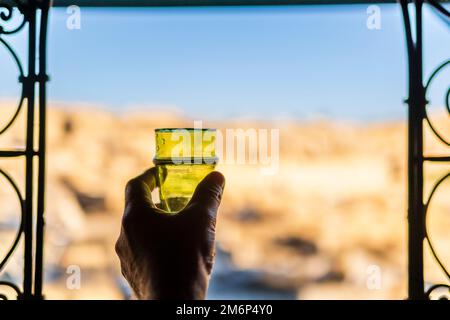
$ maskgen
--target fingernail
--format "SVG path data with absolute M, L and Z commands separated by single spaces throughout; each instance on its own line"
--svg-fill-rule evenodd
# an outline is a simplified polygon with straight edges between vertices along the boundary
M 225 178 L 221 173 L 217 171 L 214 171 L 210 173 L 210 178 L 223 189 L 225 185 Z

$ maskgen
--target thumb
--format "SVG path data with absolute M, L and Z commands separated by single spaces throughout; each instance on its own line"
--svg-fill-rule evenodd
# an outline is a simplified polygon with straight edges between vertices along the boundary
M 187 207 L 191 207 L 193 206 L 206 209 L 211 212 L 215 215 L 220 204 L 221 199 L 225 183 L 225 179 L 223 175 L 217 171 L 213 171 L 206 176 L 198 185 Z

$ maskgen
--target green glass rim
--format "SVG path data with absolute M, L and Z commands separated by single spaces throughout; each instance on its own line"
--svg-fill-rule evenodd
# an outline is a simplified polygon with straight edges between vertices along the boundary
M 187 128 L 159 128 L 155 129 L 155 132 L 169 132 L 184 131 L 188 131 L 192 132 L 197 131 L 211 131 L 213 132 L 218 130 L 214 128 L 191 128 L 185 127 Z
M 206 164 L 213 165 L 217 165 L 219 161 L 219 159 L 216 155 L 216 157 L 189 157 L 167 158 L 158 158 L 154 157 L 152 162 L 156 165 L 172 164 L 177 165 L 202 165 Z

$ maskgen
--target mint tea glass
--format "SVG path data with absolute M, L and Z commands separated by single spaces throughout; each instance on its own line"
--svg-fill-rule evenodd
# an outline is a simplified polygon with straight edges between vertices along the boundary
M 213 171 L 218 161 L 215 151 L 216 135 L 216 129 L 178 128 L 155 129 L 156 145 L 156 153 L 153 161 L 157 170 L 157 185 L 159 188 L 160 204 L 161 208 L 170 213 L 175 213 L 183 209 L 189 201 L 193 194 L 199 182 L 209 173 Z

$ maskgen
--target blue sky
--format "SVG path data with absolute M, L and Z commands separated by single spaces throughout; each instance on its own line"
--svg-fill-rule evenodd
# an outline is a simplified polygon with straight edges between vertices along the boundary
M 367 6 L 278 7 L 161 9 L 81 9 L 81 30 L 70 30 L 65 26 L 68 15 L 64 9 L 53 9 L 49 29 L 49 99 L 53 101 L 94 103 L 115 111 L 143 108 L 171 107 L 197 118 L 219 118 L 241 116 L 252 118 L 304 117 L 321 116 L 336 118 L 366 120 L 396 119 L 404 117 L 406 108 L 402 102 L 406 95 L 406 64 L 403 28 L 400 11 L 397 5 L 381 5 L 381 30 L 370 30 L 366 27 Z M 425 74 L 450 56 L 449 28 L 429 9 L 425 9 Z M 3 73 L 0 77 L 0 93 L 4 98 L 17 96 L 16 70 L 2 51 L 0 57 Z M 432 91 L 432 98 L 442 104 L 444 86 L 448 85 L 449 73 L 445 73 Z M 18 35 L 13 42 L 22 54 L 25 48 L 24 35 Z

